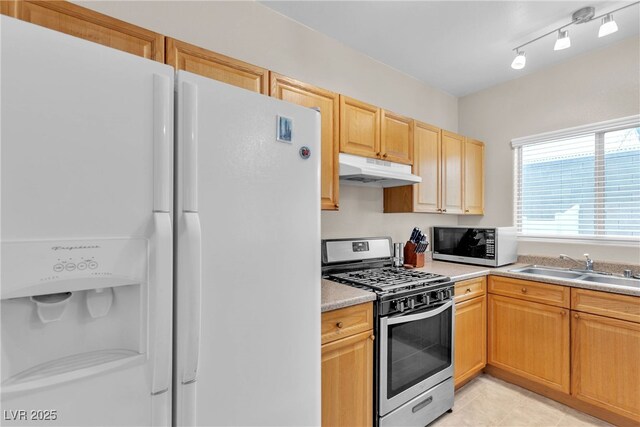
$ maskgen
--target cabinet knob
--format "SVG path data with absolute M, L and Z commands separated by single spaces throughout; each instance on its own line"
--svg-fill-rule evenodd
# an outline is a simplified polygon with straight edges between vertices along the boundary
M 375 339 L 375 337 L 373 334 L 369 336 L 369 339 L 372 341 L 376 340 Z
M 527 291 L 527 289 L 525 288 L 523 288 L 521 289 L 522 293 L 526 293 Z
M 437 209 L 438 212 L 442 212 L 442 209 Z
M 469 288 L 467 288 L 465 292 L 466 293 L 472 292 L 471 291 L 471 289 Z
M 469 209 L 465 209 L 465 213 L 466 211 L 467 213 L 471 211 Z
M 575 315 L 574 313 L 574 318 L 578 319 L 579 317 L 580 316 L 576 313 Z
M 563 316 L 567 314 L 566 313 L 564 310 L 559 313 Z
M 381 156 L 384 158 L 387 158 L 387 153 L 385 153 Z
M 442 209 L 442 212 L 447 212 L 447 209 Z
M 339 322 L 335 325 L 339 328 L 342 328 L 343 326 L 343 322 Z
M 380 151 L 379 153 L 378 151 L 376 154 L 376 157 L 380 157 L 381 155 Z

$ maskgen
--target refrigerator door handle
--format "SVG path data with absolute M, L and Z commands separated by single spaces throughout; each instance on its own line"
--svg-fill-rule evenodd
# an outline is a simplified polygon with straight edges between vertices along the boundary
M 198 212 L 198 166 L 197 162 L 198 154 L 198 94 L 197 87 L 194 83 L 186 82 L 182 82 L 183 98 L 183 133 L 182 138 L 183 142 L 183 173 L 184 183 L 183 210 L 186 212 Z
M 185 348 L 185 363 L 181 381 L 183 385 L 189 384 L 196 381 L 198 366 L 200 347 L 201 312 L 201 230 L 198 212 L 184 212 L 184 248 L 181 260 L 184 282 L 188 293 L 186 300 L 188 309 L 187 332 L 187 340 Z
M 172 136 L 173 132 L 172 127 L 173 122 L 172 118 L 171 79 L 166 75 L 154 74 L 153 78 L 154 90 L 153 121 L 154 125 L 153 135 L 154 149 L 153 147 L 154 167 L 154 211 L 159 212 L 169 212 L 171 207 L 172 174 Z
M 158 395 L 168 391 L 171 383 L 172 331 L 172 299 L 173 259 L 172 230 L 170 214 L 163 212 L 154 212 L 154 230 L 151 238 L 150 253 L 149 291 L 152 298 L 152 313 L 151 324 L 153 325 L 152 346 L 153 367 L 151 395 Z

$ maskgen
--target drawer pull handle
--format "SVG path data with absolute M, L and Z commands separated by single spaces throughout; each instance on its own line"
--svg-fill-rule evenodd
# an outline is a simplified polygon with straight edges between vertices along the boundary
M 433 399 L 433 396 L 430 396 L 425 400 L 419 403 L 415 406 L 412 409 L 412 413 L 415 413 L 422 409 L 431 403 L 432 403 Z
M 521 292 L 522 290 L 522 293 L 526 293 L 527 291 L 527 289 L 526 288 L 522 288 Z
M 469 288 L 467 288 L 465 292 L 466 293 L 472 292 L 471 291 L 471 289 Z
M 335 325 L 339 328 L 342 328 L 343 326 L 343 322 L 339 322 Z

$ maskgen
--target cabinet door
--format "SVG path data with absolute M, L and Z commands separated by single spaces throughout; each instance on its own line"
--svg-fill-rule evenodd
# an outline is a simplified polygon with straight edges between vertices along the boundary
M 183 70 L 197 74 L 258 93 L 268 94 L 268 70 L 202 48 L 171 38 L 167 38 L 167 58 L 166 63 L 173 66 L 177 70 Z
M 4 14 L 41 26 L 77 37 L 160 62 L 164 62 L 164 36 L 77 5 L 64 1 L 29 1 L 16 0 L 12 1 L 2 1 L 0 11 Z
M 413 164 L 413 151 L 414 141 L 413 128 L 414 124 L 412 119 L 388 111 L 382 110 L 381 135 L 381 144 L 380 149 L 382 158 L 389 161 L 407 164 Z
M 464 214 L 484 214 L 484 144 L 479 141 L 467 138 L 465 142 L 464 157 Z
M 488 364 L 495 366 L 564 393 L 569 393 L 569 358 L 569 338 L 570 334 L 568 309 L 530 302 L 508 297 L 489 295 L 488 318 Z
M 322 425 L 334 427 L 345 426 L 372 426 L 373 378 L 373 335 L 371 330 L 327 344 L 322 347 Z
M 440 129 L 433 126 L 416 121 L 414 131 L 414 158 L 413 173 L 423 178 L 421 183 L 413 185 L 414 207 L 414 212 L 431 212 L 436 213 L 441 211 L 441 206 L 440 202 L 441 194 L 440 188 L 441 184 L 441 178 L 440 174 L 441 168 L 440 156 L 441 146 L 441 133 Z
M 447 131 L 442 131 L 441 149 L 442 157 L 441 156 L 442 202 L 442 213 L 458 214 L 463 213 L 463 178 L 464 156 L 464 137 Z
M 338 94 L 271 72 L 271 87 L 270 92 L 271 96 L 276 98 L 307 107 L 314 107 L 319 108 L 321 116 L 321 143 L 322 147 L 321 182 L 321 205 L 323 210 L 337 210 L 339 197 L 339 170 L 338 157 L 339 147 L 338 142 L 339 100 Z
M 456 304 L 455 325 L 455 354 L 454 375 L 455 385 L 457 386 L 483 369 L 486 364 L 486 297 L 485 295 Z
M 572 341 L 572 376 L 571 385 L 572 395 L 578 399 L 635 420 L 640 420 L 640 324 L 606 317 L 576 312 L 574 310 L 571 323 Z
M 340 152 L 368 157 L 376 158 L 380 158 L 380 109 L 374 106 L 340 95 L 340 113 L 341 117 L 340 126 Z

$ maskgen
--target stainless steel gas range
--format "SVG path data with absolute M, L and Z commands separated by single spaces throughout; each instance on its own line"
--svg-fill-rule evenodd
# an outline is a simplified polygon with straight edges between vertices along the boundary
M 389 237 L 330 239 L 322 241 L 322 270 L 325 279 L 376 292 L 374 331 L 375 335 L 374 386 L 374 418 L 376 426 L 425 426 L 453 407 L 454 396 L 453 369 L 454 341 L 453 337 L 454 325 L 453 282 L 447 277 L 420 271 L 392 267 L 392 241 Z

